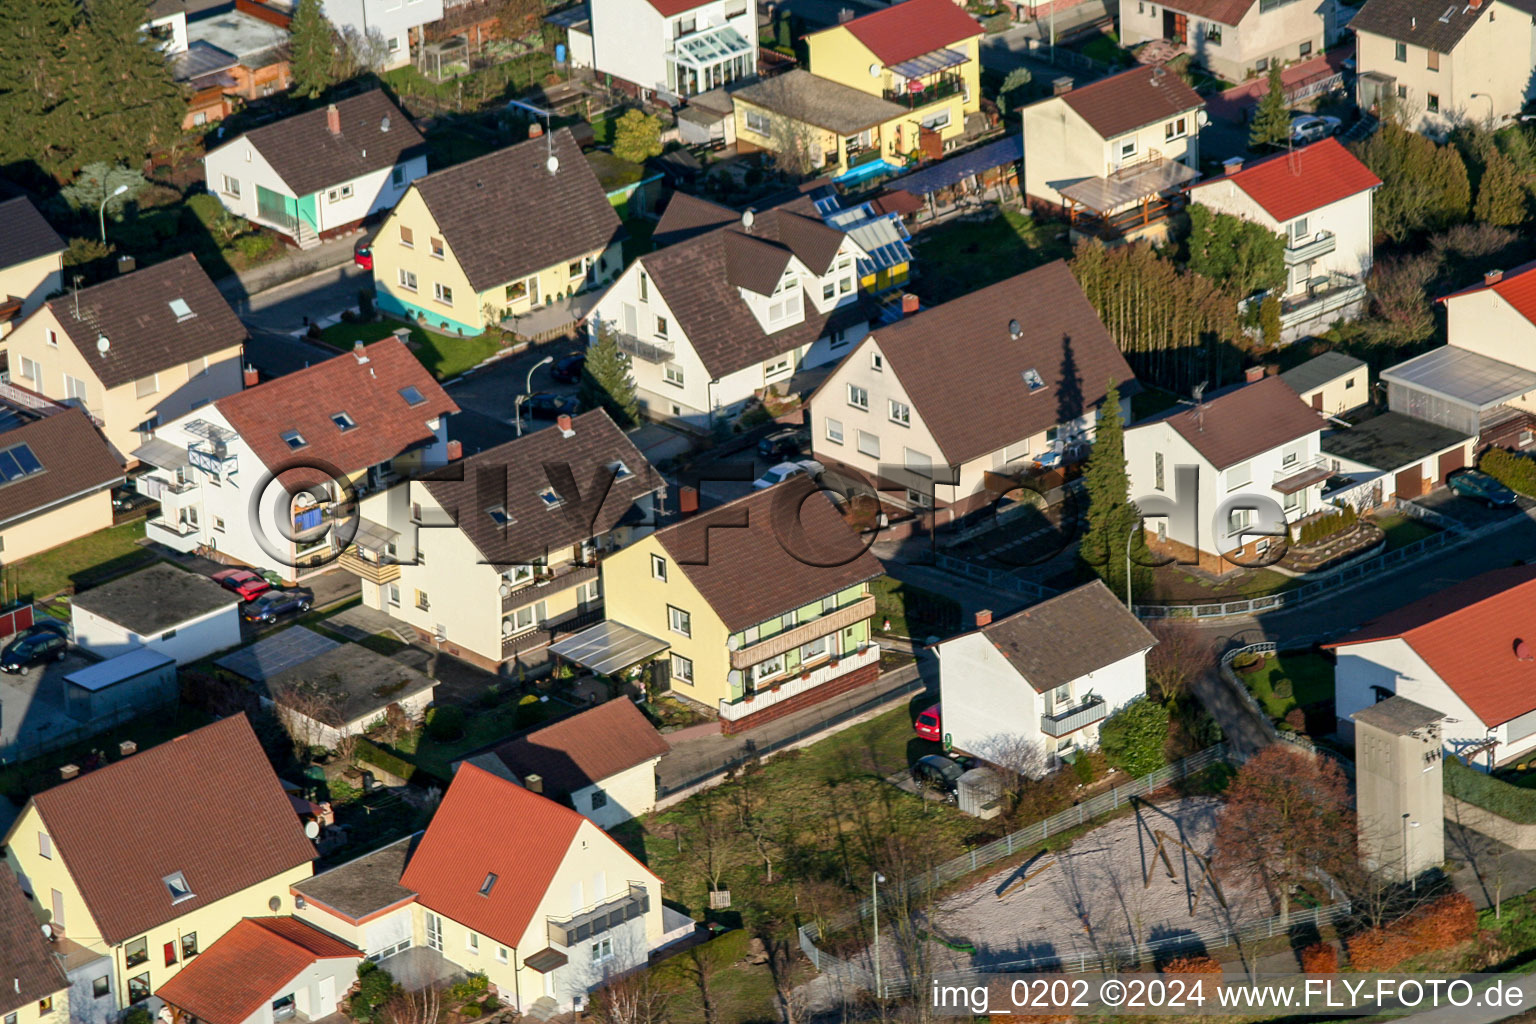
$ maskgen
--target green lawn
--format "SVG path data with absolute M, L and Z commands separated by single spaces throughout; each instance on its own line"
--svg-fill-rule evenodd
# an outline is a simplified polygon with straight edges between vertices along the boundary
M 417 324 L 386 318 L 372 323 L 338 323 L 322 331 L 320 341 L 344 351 L 350 351 L 356 341 L 370 343 L 390 336 L 400 327 L 410 327 L 410 345 L 419 359 L 438 380 L 446 380 L 463 372 L 499 350 L 500 340 L 491 334 L 462 338 L 424 329 Z
M 751 936 L 745 930 L 735 929 L 724 933 L 705 944 L 697 954 L 721 965 L 711 982 L 711 997 L 718 1024 L 759 1024 L 780 1019 L 773 980 L 767 965 L 755 965 L 746 960 Z M 672 996 L 670 1020 L 678 1021 L 701 1021 L 706 1019 L 692 965 L 692 954 L 685 952 L 662 961 L 655 967 L 655 978 Z M 815 974 L 808 964 L 798 961 L 790 969 L 807 979 Z
M 82 589 L 155 560 L 159 557 L 151 550 L 136 543 L 145 536 L 145 520 L 139 520 L 96 532 L 7 566 L 3 574 L 4 582 L 24 600 L 37 600 L 71 588 Z
M 1272 718 L 1281 719 L 1293 708 L 1307 705 L 1330 699 L 1334 696 L 1333 665 L 1321 655 L 1309 653 L 1291 653 L 1268 658 L 1264 667 L 1250 674 L 1237 673 Z M 1289 679 L 1292 684 L 1292 695 L 1286 699 L 1276 696 L 1273 685 L 1281 679 Z
M 914 236 L 917 276 L 912 288 L 930 305 L 955 298 L 1071 253 L 1070 244 L 1056 235 L 1066 233 L 1062 224 L 1038 223 L 1031 217 L 1006 209 L 1000 217 L 983 223 L 954 222 L 927 229 Z
M 1302 585 L 1304 581 L 1269 569 L 1238 569 L 1219 578 L 1188 572 L 1184 566 L 1173 564 L 1152 569 L 1150 573 L 1151 584 L 1138 599 L 1151 603 L 1209 603 L 1239 600 L 1267 596 Z
M 441 779 L 452 780 L 452 761 L 540 722 L 567 707 L 552 701 L 521 704 L 510 698 L 492 709 L 466 708 L 465 730 L 459 738 L 451 741 L 436 740 L 422 730 L 408 736 L 395 746 L 394 752 Z
M 950 598 L 904 583 L 888 576 L 883 576 L 871 581 L 870 589 L 876 598 L 875 628 L 897 636 L 922 638 L 934 634 L 943 636 L 955 632 L 960 628 L 962 611 L 959 603 Z M 887 619 L 891 622 L 888 630 L 883 624 Z
M 1387 550 L 1403 547 L 1440 532 L 1439 529 L 1420 520 L 1397 514 L 1381 514 L 1371 516 L 1371 520 L 1386 533 L 1386 546 Z
M 1112 32 L 1106 32 L 1097 35 L 1072 48 L 1090 58 L 1113 67 L 1128 65 L 1135 60 L 1128 51 L 1121 47 L 1117 35 Z

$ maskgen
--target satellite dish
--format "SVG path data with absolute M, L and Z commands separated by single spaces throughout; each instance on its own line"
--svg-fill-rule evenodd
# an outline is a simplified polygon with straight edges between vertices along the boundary
M 727 645 L 729 650 L 734 651 L 740 649 L 740 639 L 735 635 L 733 635 L 728 638 Z
M 307 821 L 304 827 L 304 833 L 307 838 L 311 840 L 317 839 L 320 834 L 320 827 L 318 823 L 314 821 Z
M 741 221 L 743 227 L 747 230 L 751 230 L 755 222 L 755 215 L 752 209 L 748 209 L 742 212 Z
M 882 71 L 882 66 L 878 63 L 871 63 L 868 68 L 868 72 L 871 77 L 879 77 Z
M 559 170 L 559 160 L 555 155 L 551 154 L 546 161 L 545 166 L 549 174 L 554 175 Z
M 50 941 L 52 941 L 54 937 L 54 932 L 51 924 L 43 923 L 41 926 L 41 930 L 44 937 Z
M 1209 124 L 1210 119 L 1208 114 L 1203 108 L 1197 112 L 1196 117 L 1197 125 L 1203 127 Z
M 511 591 L 510 585 L 503 583 L 499 588 L 500 596 L 504 598 L 510 595 Z
M 507 636 L 511 635 L 513 631 L 513 624 L 511 620 L 504 620 L 502 626 L 502 635 Z
M 103 334 L 98 336 L 96 344 L 97 350 L 100 355 L 105 356 L 110 348 L 110 340 Z

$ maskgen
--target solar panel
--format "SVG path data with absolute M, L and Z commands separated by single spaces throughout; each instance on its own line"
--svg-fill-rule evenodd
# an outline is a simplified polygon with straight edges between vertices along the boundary
M 315 658 L 338 646 L 338 642 L 301 626 L 294 626 L 217 660 L 216 665 L 253 681 L 262 681 Z
M 10 454 L 14 457 L 23 472 L 29 475 L 42 471 L 43 467 L 28 445 L 23 444 L 11 450 Z

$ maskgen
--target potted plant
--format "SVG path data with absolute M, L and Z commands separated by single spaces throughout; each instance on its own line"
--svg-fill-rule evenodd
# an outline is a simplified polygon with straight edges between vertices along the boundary
M 744 703 L 751 703 L 755 698 L 755 692 L 748 691 L 743 698 Z

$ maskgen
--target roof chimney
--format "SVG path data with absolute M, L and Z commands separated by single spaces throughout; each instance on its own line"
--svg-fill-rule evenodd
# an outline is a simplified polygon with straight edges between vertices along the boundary
M 543 781 L 542 776 L 536 773 L 530 773 L 524 777 L 524 786 L 531 792 L 538 794 L 542 794 Z
M 242 373 L 243 377 L 243 387 L 248 388 L 255 387 L 259 382 L 259 374 L 256 368 L 247 364 L 243 369 Z
M 699 497 L 697 488 L 682 485 L 679 489 L 679 512 L 684 516 L 696 513 L 699 507 Z
M 1059 76 L 1052 81 L 1052 90 L 1054 96 L 1061 96 L 1071 91 L 1074 85 L 1074 79 L 1070 76 Z
M 531 139 L 538 138 L 544 135 L 544 129 L 542 125 L 535 120 L 529 127 L 528 136 Z
M 365 352 L 366 347 L 363 341 L 359 339 L 354 342 L 353 351 L 352 353 L 359 364 L 365 364 L 370 361 Z
M 1514 653 L 1518 660 L 1523 661 L 1531 661 L 1536 660 L 1536 654 L 1533 653 L 1530 647 L 1524 639 L 1517 639 L 1514 648 Z
M 1242 170 L 1244 163 L 1244 159 L 1240 156 L 1235 156 L 1223 161 L 1223 173 L 1226 175 L 1232 175 Z
M 462 441 L 457 439 L 452 439 L 447 441 L 446 448 L 446 455 L 449 462 L 461 460 L 463 456 L 463 450 Z
M 1245 373 L 1245 383 L 1255 383 L 1263 379 L 1266 371 L 1264 365 L 1259 365 L 1246 368 Z
M 119 748 L 120 757 L 128 757 L 135 753 L 137 749 L 137 745 L 135 741 L 129 740 L 120 741 Z
M 981 628 L 991 624 L 993 612 L 989 609 L 980 610 L 975 613 L 975 624 L 977 628 Z
M 920 301 L 918 295 L 911 293 L 903 293 L 901 300 L 901 312 L 903 317 L 917 313 L 920 309 Z
M 1502 282 L 1503 273 L 1502 269 L 1495 269 L 1485 272 L 1484 277 L 1484 282 L 1485 286 L 1492 286 Z
M 80 774 L 80 766 L 73 764 L 66 764 L 59 769 L 62 780 L 67 781 L 74 779 Z
M 557 426 L 563 437 L 570 437 L 574 436 L 573 421 L 571 416 L 567 414 L 562 414 L 557 417 Z
M 334 136 L 339 136 L 341 133 L 341 124 L 338 109 L 334 103 L 328 106 L 326 113 L 328 131 Z
M 125 275 L 133 272 L 136 268 L 136 259 L 130 255 L 123 255 L 118 258 L 116 265 L 118 275 Z

